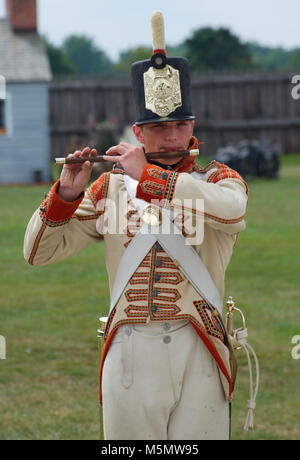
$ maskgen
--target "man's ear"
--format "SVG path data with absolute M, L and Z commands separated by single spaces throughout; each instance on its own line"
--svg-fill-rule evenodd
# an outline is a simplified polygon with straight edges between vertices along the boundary
M 144 139 L 141 127 L 137 125 L 134 124 L 132 127 L 133 132 L 135 135 L 135 136 L 139 143 L 144 144 Z

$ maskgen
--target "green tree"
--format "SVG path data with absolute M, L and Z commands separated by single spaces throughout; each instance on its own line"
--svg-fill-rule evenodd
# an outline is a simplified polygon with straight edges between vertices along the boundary
M 213 70 L 218 71 L 238 69 L 246 69 L 252 67 L 251 55 L 247 46 L 241 43 L 241 41 L 227 29 L 221 28 L 215 30 L 209 27 L 195 30 L 190 38 L 186 39 L 185 44 L 187 51 L 187 55 L 192 70 Z
M 276 48 L 262 46 L 257 43 L 253 42 L 249 42 L 247 45 L 252 57 L 253 66 L 258 69 L 267 70 L 276 70 L 285 69 L 289 60 L 292 56 L 293 52 L 292 51 L 288 51 L 280 47 L 274 47 Z
M 45 47 L 49 60 L 51 69 L 53 76 L 64 76 L 75 75 L 77 71 L 75 67 L 68 56 L 64 51 L 50 43 L 47 38 L 44 37 L 43 40 Z
M 175 46 L 167 45 L 166 46 L 167 55 L 171 57 L 186 57 L 187 55 L 187 48 L 184 42 Z
M 67 54 L 72 63 L 76 68 L 79 75 L 84 76 L 103 74 L 110 75 L 113 70 L 112 62 L 105 52 L 98 48 L 91 39 L 85 36 L 71 35 L 65 39 L 62 46 L 62 50 Z
M 130 73 L 131 65 L 135 62 L 143 60 L 147 60 L 150 59 L 153 53 L 153 49 L 150 47 L 141 46 L 137 46 L 137 47 L 129 49 L 120 53 L 118 62 L 114 66 L 115 70 L 120 73 L 124 75 Z M 176 46 L 166 46 L 167 55 L 170 57 L 173 56 L 186 56 L 186 48 L 184 44 L 180 44 Z
M 300 67 L 300 48 L 295 48 L 297 49 L 292 50 L 286 63 L 285 64 L 285 69 L 293 71 L 299 71 Z
M 118 62 L 116 63 L 114 67 L 116 71 L 122 74 L 126 74 L 130 73 L 131 65 L 135 62 L 148 59 L 152 56 L 153 51 L 151 47 L 137 46 L 139 47 L 131 48 L 120 53 Z

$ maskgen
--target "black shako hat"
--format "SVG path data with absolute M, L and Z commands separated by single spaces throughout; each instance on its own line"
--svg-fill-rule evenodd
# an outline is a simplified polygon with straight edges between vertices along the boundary
M 192 113 L 190 83 L 190 78 L 189 67 L 187 59 L 182 57 L 167 57 L 165 48 L 164 31 L 164 20 L 161 12 L 157 11 L 151 15 L 153 54 L 151 59 L 135 62 L 131 68 L 132 84 L 137 116 L 135 124 L 138 125 L 149 123 L 188 120 L 192 120 L 196 118 Z

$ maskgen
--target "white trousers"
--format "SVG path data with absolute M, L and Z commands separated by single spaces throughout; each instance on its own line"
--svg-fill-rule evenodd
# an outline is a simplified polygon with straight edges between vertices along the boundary
M 216 364 L 192 325 L 185 321 L 171 321 L 169 322 L 153 322 L 146 325 L 126 325 L 119 328 L 113 340 L 104 363 L 102 382 L 103 410 L 105 439 L 110 440 L 224 440 L 229 439 L 230 422 L 229 405 L 225 399 Z

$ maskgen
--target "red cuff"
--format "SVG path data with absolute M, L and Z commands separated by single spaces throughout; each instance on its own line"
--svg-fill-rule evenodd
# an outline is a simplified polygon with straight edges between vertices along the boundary
M 155 165 L 147 163 L 142 172 L 140 178 L 137 188 L 136 197 L 144 200 L 150 202 L 153 200 L 158 200 L 165 199 L 171 202 L 173 195 L 176 181 L 178 177 L 178 173 L 174 171 L 169 171 Z
M 60 181 L 58 180 L 53 186 L 43 202 L 40 210 L 43 214 L 46 221 L 55 222 L 61 222 L 69 220 L 77 209 L 83 199 L 84 193 L 82 193 L 76 201 L 70 202 L 66 202 L 58 196 L 57 192 L 59 185 Z

